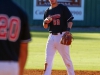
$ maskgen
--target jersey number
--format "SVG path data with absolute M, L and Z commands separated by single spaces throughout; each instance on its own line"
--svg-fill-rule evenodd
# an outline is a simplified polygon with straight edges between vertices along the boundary
M 18 38 L 20 30 L 20 19 L 19 18 L 14 16 L 14 17 L 9 18 L 5 15 L 0 15 L 0 40 L 7 40 L 8 39 L 10 41 L 15 42 Z
M 60 20 L 58 19 L 54 19 L 53 21 L 53 25 L 60 25 Z

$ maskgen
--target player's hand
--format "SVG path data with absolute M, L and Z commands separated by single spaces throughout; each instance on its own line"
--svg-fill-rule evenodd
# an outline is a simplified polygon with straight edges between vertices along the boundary
M 44 21 L 45 24 L 48 24 L 52 21 L 52 17 L 47 17 Z

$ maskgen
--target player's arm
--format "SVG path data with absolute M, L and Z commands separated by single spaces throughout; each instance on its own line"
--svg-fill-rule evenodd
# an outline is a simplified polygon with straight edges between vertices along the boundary
M 65 15 L 67 22 L 67 31 L 70 31 L 71 27 L 72 29 L 73 21 L 74 18 L 70 11 L 66 6 L 65 8 L 66 12 L 65 10 Z M 67 13 L 67 14 L 66 15 L 66 13 Z
M 20 50 L 19 54 L 20 52 L 19 57 L 19 75 L 23 75 L 23 73 L 27 59 L 28 53 L 28 45 L 29 41 L 31 41 L 30 29 L 29 28 L 28 18 L 26 13 L 22 13 L 21 15 L 22 17 L 21 22 L 22 20 L 22 25 L 20 35 Z
M 44 24 L 43 22 L 43 26 L 46 30 L 48 28 L 48 24 Z
M 52 18 L 50 17 L 49 17 L 45 18 L 45 20 L 43 22 L 43 26 L 45 29 L 48 28 L 48 24 L 52 21 Z
M 66 33 L 70 33 L 71 27 L 72 29 L 73 22 L 68 22 L 67 27 L 67 29 Z
M 23 73 L 26 62 L 28 54 L 28 43 L 22 43 L 20 44 L 20 48 L 19 61 L 19 69 L 20 73 L 19 71 L 20 74 L 18 75 L 23 75 Z
M 68 24 L 67 28 L 70 28 L 71 30 L 73 23 L 74 22 L 68 22 Z
M 44 20 L 43 22 L 43 26 L 46 30 L 48 27 L 48 26 L 49 22 L 48 24 L 46 20 Z
M 48 24 L 46 20 L 48 19 L 46 19 L 47 11 L 47 9 L 44 14 L 43 26 L 46 30 L 48 27 L 48 26 L 49 22 Z
M 49 16 L 48 18 L 47 14 L 48 10 L 46 10 L 44 14 L 43 26 L 46 30 L 47 29 L 49 24 L 52 20 L 53 19 Z
M 67 31 L 70 31 L 72 27 L 73 23 L 74 22 L 68 22 L 67 29 Z

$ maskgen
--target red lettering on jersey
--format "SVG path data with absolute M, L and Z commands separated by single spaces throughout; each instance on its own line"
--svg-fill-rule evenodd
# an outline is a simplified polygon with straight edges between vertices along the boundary
M 10 27 L 9 36 L 9 40 L 12 41 L 16 41 L 18 39 L 20 30 L 20 19 L 16 17 L 11 17 L 10 22 L 10 24 L 9 29 Z
M 50 15 L 48 16 L 52 17 L 53 21 L 53 25 L 60 25 L 60 19 L 61 15 L 60 14 L 56 14 L 54 15 Z
M 60 19 L 58 19 L 56 21 L 58 26 L 59 24 L 60 26 Z
M 0 39 L 6 40 L 7 38 L 7 30 L 8 26 L 7 28 L 8 22 L 8 17 L 5 15 L 0 15 Z
M 0 14 L 0 40 L 7 40 L 8 39 L 10 41 L 14 42 L 18 39 L 20 30 L 20 19 L 19 18 L 14 16 L 10 18 L 9 19 L 6 15 L 2 14 L 1 16 Z
M 52 19 L 56 19 L 61 17 L 61 15 L 59 14 L 54 14 L 56 15 L 51 15 Z
M 53 25 L 57 25 L 56 19 L 53 20 Z

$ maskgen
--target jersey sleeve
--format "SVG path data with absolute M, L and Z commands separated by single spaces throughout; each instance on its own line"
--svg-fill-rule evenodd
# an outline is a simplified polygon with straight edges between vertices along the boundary
M 43 19 L 47 18 L 46 17 L 45 12 L 44 15 Z
M 21 33 L 21 42 L 29 42 L 31 39 L 30 31 L 28 22 L 28 18 L 26 13 L 25 12 L 22 16 L 21 14 L 22 19 L 22 23 L 20 24 L 22 24 Z
M 72 22 L 72 21 L 74 18 L 72 14 L 66 5 L 65 7 L 64 5 L 64 14 L 65 18 L 67 21 L 68 22 Z
M 48 15 L 48 11 L 49 7 L 45 12 L 44 15 L 44 20 Z

